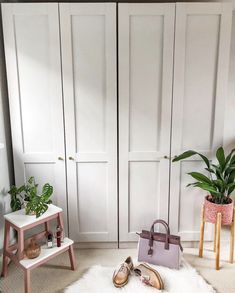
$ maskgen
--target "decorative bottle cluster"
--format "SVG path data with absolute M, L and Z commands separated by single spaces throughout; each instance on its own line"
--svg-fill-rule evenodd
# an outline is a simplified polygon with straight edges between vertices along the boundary
M 63 242 L 63 228 L 59 225 L 57 225 L 56 230 L 56 231 L 53 235 L 53 232 L 49 231 L 48 232 L 46 236 L 47 236 L 47 247 L 50 248 L 54 247 L 54 243 L 56 240 L 56 243 L 57 247 L 61 247 L 61 243 Z

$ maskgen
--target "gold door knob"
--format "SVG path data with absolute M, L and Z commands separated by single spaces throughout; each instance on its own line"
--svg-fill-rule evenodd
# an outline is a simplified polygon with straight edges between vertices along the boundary
M 69 159 L 70 160 L 74 160 L 74 158 L 70 156 Z
M 63 161 L 64 159 L 62 157 L 58 157 L 58 160 Z

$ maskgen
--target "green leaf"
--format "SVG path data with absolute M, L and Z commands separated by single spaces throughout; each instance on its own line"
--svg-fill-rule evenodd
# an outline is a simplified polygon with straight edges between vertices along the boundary
M 35 184 L 35 181 L 33 176 L 31 176 L 28 180 L 28 182 L 30 185 Z
M 233 186 L 229 188 L 228 191 L 228 195 L 229 195 L 234 191 L 235 187 L 235 186 Z
M 235 170 L 230 173 L 228 178 L 227 181 L 228 185 L 229 183 L 233 183 L 235 179 Z
M 221 171 L 223 171 L 225 166 L 225 156 L 223 147 L 221 147 L 217 149 L 216 153 L 216 157 L 221 167 Z
M 212 186 L 208 184 L 199 182 L 199 184 L 198 182 L 195 186 L 207 191 L 211 192 L 209 193 L 215 194 L 220 196 L 222 194 L 216 190 L 217 189 Z
M 196 154 L 196 152 L 191 150 L 187 151 L 178 156 L 175 157 L 172 161 L 172 162 L 176 162 L 187 158 L 192 156 Z
M 10 191 L 9 189 L 8 193 L 13 196 L 17 194 L 18 190 L 16 186 L 12 185 L 14 186 L 11 186 Z
M 211 173 L 216 174 L 216 172 L 211 168 L 205 168 L 205 170 Z
M 212 167 L 216 170 L 216 174 L 217 178 L 222 179 L 220 180 L 224 180 L 224 178 L 220 168 L 216 165 L 212 164 Z
M 194 183 L 190 183 L 186 185 L 187 186 L 185 187 L 194 186 L 198 183 L 201 183 L 199 182 L 192 182 Z
M 235 155 L 233 155 L 231 159 L 230 164 L 231 165 L 235 164 Z
M 219 179 L 215 180 L 213 180 L 214 185 L 218 188 L 220 192 L 224 193 L 225 189 L 226 188 L 223 180 Z
M 210 168 L 210 163 L 208 159 L 208 158 L 201 154 L 192 150 L 188 150 L 190 151 L 187 151 L 178 156 L 175 156 L 177 157 L 173 159 L 172 162 L 176 162 L 190 157 L 197 154 L 198 155 L 201 157 L 207 166 L 207 168 Z
M 21 209 L 21 201 L 17 198 L 15 197 L 11 199 L 10 205 L 13 212 Z
M 234 149 L 232 149 L 230 153 L 226 158 L 226 162 L 224 163 L 228 164 L 232 156 L 235 151 L 235 147 Z
M 43 187 L 42 192 L 42 196 L 44 201 L 47 201 L 49 199 L 53 192 L 53 187 L 48 183 L 46 183 Z
M 198 172 L 192 172 L 188 173 L 190 175 L 195 179 L 201 182 L 205 182 L 206 183 L 211 184 L 211 180 L 203 174 L 202 174 Z

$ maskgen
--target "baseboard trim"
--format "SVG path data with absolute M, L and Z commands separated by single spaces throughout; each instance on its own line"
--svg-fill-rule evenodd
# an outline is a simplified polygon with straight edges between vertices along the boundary
M 74 248 L 85 249 L 117 249 L 118 247 L 118 243 L 116 242 L 82 242 L 84 243 L 79 242 L 75 242 L 74 244 Z

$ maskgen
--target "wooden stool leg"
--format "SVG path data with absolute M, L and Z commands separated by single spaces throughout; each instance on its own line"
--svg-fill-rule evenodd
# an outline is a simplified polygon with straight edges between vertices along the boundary
M 30 279 L 30 270 L 25 270 L 24 275 L 24 292 L 27 293 L 31 293 L 30 282 L 31 284 Z
M 64 230 L 64 225 L 63 220 L 62 213 L 59 213 L 58 216 L 58 223 Z
M 4 236 L 3 254 L 3 255 L 2 272 L 2 274 L 1 272 L 2 277 L 6 277 L 8 268 L 8 258 L 5 253 L 7 250 L 9 246 L 10 236 L 10 225 L 8 221 L 5 221 Z
M 45 222 L 45 231 L 47 231 L 48 232 L 50 228 L 49 223 L 49 221 Z
M 214 226 L 214 252 L 216 252 L 216 241 L 217 227 L 217 223 L 215 223 Z
M 234 255 L 234 234 L 235 218 L 235 208 L 233 211 L 233 219 L 230 230 L 230 263 L 233 263 Z
M 24 258 L 24 231 L 20 229 L 19 231 L 18 229 L 18 260 L 20 260 Z
M 59 213 L 58 216 L 58 220 L 57 221 L 61 228 L 63 229 L 62 234 L 62 238 L 63 240 L 65 236 L 64 225 L 63 220 L 62 213 Z
M 77 266 L 75 257 L 73 247 L 73 245 L 70 245 L 69 250 L 69 255 L 71 267 L 72 270 L 76 270 Z
M 201 211 L 201 219 L 200 234 L 199 252 L 199 257 L 203 257 L 203 249 L 204 233 L 205 222 L 204 219 L 204 213 L 205 209 L 204 204 Z
M 216 266 L 215 264 L 216 270 L 219 270 L 220 254 L 220 242 L 221 226 L 221 213 L 218 213 L 217 216 L 217 221 L 216 225 L 217 223 L 216 231 L 217 229 L 216 238 Z

